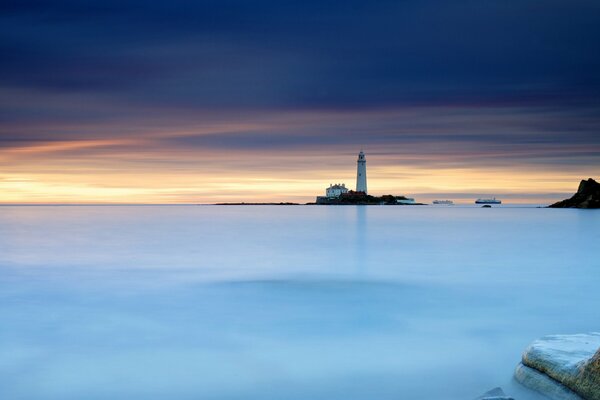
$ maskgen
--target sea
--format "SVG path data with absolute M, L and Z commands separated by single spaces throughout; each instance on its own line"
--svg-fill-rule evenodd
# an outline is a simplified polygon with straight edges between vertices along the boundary
M 516 400 L 541 398 L 512 380 L 514 370 L 529 342 L 546 335 L 600 331 L 600 210 L 557 209 L 512 205 L 483 208 L 476 206 L 288 206 L 143 205 L 139 206 L 0 206 L 0 399 L 188 399 L 301 400 L 473 399 L 498 385 Z

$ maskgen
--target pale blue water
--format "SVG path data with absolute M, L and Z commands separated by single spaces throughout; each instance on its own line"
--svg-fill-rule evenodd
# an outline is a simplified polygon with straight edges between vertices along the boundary
M 534 339 L 547 334 L 600 331 L 600 211 L 527 208 L 430 207 L 124 206 L 34 207 L 0 206 L 0 398 L 5 399 L 464 399 L 470 399 L 497 385 L 519 399 L 533 398 L 510 380 L 523 348 Z

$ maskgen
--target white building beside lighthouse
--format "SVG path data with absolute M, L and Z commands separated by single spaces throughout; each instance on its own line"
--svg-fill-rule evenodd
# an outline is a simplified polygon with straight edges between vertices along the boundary
M 329 198 L 337 198 L 344 194 L 348 192 L 348 190 L 345 185 L 346 184 L 330 184 L 330 185 L 326 190 L 326 197 Z
M 367 187 L 366 164 L 366 160 L 364 152 L 361 150 L 358 156 L 357 165 L 356 192 L 363 192 L 367 194 Z

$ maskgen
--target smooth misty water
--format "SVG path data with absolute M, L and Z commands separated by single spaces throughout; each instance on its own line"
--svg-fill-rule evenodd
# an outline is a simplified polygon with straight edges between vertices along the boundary
M 0 206 L 0 398 L 13 399 L 409 399 L 470 399 L 497 385 L 519 399 L 534 398 L 510 380 L 523 348 L 533 339 L 547 334 L 600 331 L 600 211 L 539 209 L 535 208 L 416 207 L 138 206 L 20 207 Z

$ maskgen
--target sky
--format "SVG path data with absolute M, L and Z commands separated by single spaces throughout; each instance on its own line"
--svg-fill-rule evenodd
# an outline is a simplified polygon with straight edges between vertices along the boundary
M 545 203 L 571 196 L 581 179 L 600 178 L 600 1 L 565 1 L 353 1 L 242 1 L 4 0 L 0 10 L 0 203 L 203 203 L 237 201 L 311 201 L 332 182 L 355 186 L 357 152 L 366 151 L 369 193 L 408 195 L 424 202 L 443 197 L 466 203 L 480 196 L 497 196 L 510 202 Z

